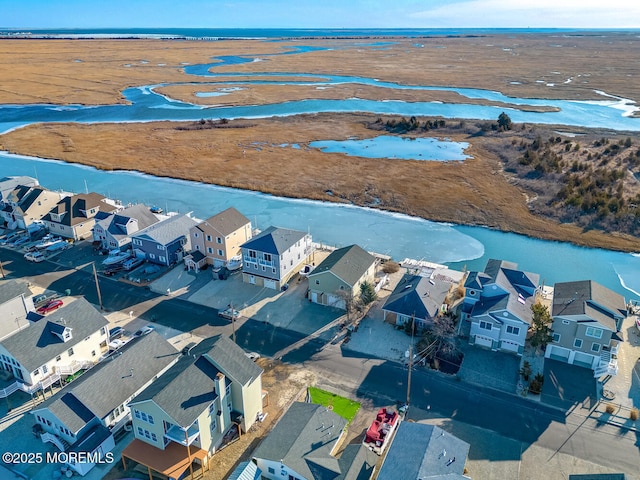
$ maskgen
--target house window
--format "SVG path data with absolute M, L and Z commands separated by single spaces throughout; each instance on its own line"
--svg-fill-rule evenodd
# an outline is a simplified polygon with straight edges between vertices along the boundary
M 57 362 L 61 361 L 61 357 L 62 356 L 58 355 L 55 360 Z
M 222 244 L 223 242 L 221 237 L 216 237 L 216 241 L 218 244 Z
M 227 384 L 225 389 L 225 393 L 227 397 L 228 396 L 231 395 L 231 385 L 229 384 Z
M 562 320 L 562 323 L 565 325 L 569 325 L 570 323 L 570 321 L 568 320 Z
M 554 333 L 552 334 L 553 342 L 557 342 L 556 343 L 560 341 L 561 335 L 557 333 Z
M 148 417 L 148 423 L 153 424 L 155 423 L 154 420 L 153 416 L 149 414 Z
M 267 262 L 271 262 L 272 258 L 270 254 L 265 253 L 264 256 L 264 260 Z
M 483 329 L 490 331 L 492 328 L 492 324 L 488 322 L 482 321 L 481 320 L 479 326 L 482 330 Z
M 315 284 L 318 285 L 320 284 L 319 280 L 315 280 Z
M 596 352 L 596 353 L 600 351 L 601 344 L 593 343 L 591 349 L 591 351 Z
M 165 250 L 165 247 L 162 245 L 157 245 L 157 249 L 163 251 Z
M 275 474 L 275 469 L 272 467 L 268 467 L 268 470 L 269 474 L 273 474 L 271 475 Z
M 213 254 L 213 250 L 214 251 L 212 247 L 207 247 L 207 251 L 209 254 Z
M 100 331 L 100 335 L 105 335 L 106 333 L 106 327 L 102 327 Z
M 582 339 L 576 338 L 574 341 L 574 347 L 577 348 L 581 348 L 583 343 Z
M 587 336 L 600 339 L 602 336 L 603 330 L 599 328 L 593 327 L 587 327 L 585 334 Z
M 156 258 L 155 254 L 150 253 L 149 256 L 149 258 L 153 260 L 154 259 Z
M 200 235 L 196 232 L 194 232 L 194 238 L 198 238 L 199 236 Z
M 275 274 L 276 273 L 276 269 L 274 268 L 272 268 L 272 273 Z
M 151 433 L 151 437 L 152 441 L 157 442 L 157 437 L 155 433 Z
M 94 357 L 96 356 L 96 351 L 94 350 L 91 351 L 91 356 Z
M 212 237 L 211 235 L 207 235 L 206 238 L 207 241 L 210 242 L 212 241 Z
M 141 418 L 140 411 L 139 411 L 135 409 L 134 410 L 134 416 L 139 419 Z
M 162 256 L 159 256 L 159 260 L 162 262 L 166 262 L 166 257 Z
M 219 250 L 218 248 L 217 253 L 219 256 L 224 256 L 224 251 L 220 249 Z
M 250 250 L 248 252 L 248 257 L 254 261 L 255 263 L 257 256 L 256 251 Z
M 35 376 L 39 375 L 40 372 L 39 369 L 37 369 L 33 371 L 33 376 Z
M 73 356 L 74 352 L 73 348 L 70 348 L 67 352 L 69 357 Z
M 509 334 L 515 335 L 519 335 L 519 332 L 520 328 L 518 327 L 508 325 L 506 329 L 506 332 Z
M 215 430 L 217 426 L 217 421 L 215 416 L 212 416 L 211 419 L 211 423 L 210 428 L 212 432 L 215 431 Z
M 43 365 L 42 368 L 43 374 L 47 374 L 48 373 L 48 369 L 46 365 Z
M 140 427 L 138 425 L 137 430 L 138 434 L 140 437 L 144 437 L 144 430 Z
M 200 250 L 200 245 L 196 245 L 196 250 L 200 251 L 198 250 Z

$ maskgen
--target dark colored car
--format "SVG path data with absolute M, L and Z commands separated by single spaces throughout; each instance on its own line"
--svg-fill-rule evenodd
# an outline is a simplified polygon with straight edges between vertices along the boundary
M 37 309 L 37 312 L 41 314 L 45 314 L 55 310 L 63 306 L 63 301 L 61 300 L 52 300 L 47 303 L 41 307 Z
M 112 339 L 116 339 L 122 337 L 125 331 L 122 327 L 118 326 L 109 330 L 109 338 Z

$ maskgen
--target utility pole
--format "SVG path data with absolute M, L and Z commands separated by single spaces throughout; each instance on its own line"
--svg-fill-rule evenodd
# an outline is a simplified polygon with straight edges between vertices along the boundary
M 415 326 L 415 318 L 413 315 L 411 318 L 411 341 L 409 347 L 408 373 L 407 388 L 406 405 L 407 411 L 410 404 L 411 382 L 412 371 L 413 355 L 413 346 Z
M 231 304 L 230 302 L 229 307 L 231 311 L 232 331 L 232 338 L 234 343 L 236 343 L 236 338 L 235 323 L 236 317 L 234 308 L 232 302 Z
M 95 262 L 92 262 L 93 272 L 96 286 L 99 303 L 100 309 L 102 311 L 104 310 L 102 302 L 101 293 L 99 286 L 96 268 L 95 266 Z

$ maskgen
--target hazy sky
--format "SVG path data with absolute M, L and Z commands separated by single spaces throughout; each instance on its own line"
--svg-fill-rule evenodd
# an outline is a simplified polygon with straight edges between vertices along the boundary
M 192 27 L 231 28 L 382 28 L 505 27 L 640 28 L 640 1 L 636 0 L 349 0 L 0 0 L 0 28 Z

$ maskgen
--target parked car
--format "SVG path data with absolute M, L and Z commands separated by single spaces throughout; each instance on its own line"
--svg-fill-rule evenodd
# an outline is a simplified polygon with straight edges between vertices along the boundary
M 121 338 L 125 331 L 123 327 L 119 326 L 118 326 L 109 330 L 109 338 L 112 339 L 116 339 Z
M 117 350 L 126 344 L 127 343 L 123 341 L 124 340 L 116 339 L 112 341 L 108 345 L 110 350 Z
M 122 264 L 114 264 L 116 265 L 111 265 L 104 269 L 103 274 L 107 276 L 111 276 L 119 272 L 124 270 L 124 268 Z
M 24 250 L 26 253 L 33 252 L 38 250 L 36 246 L 34 245 L 30 245 L 26 247 L 25 246 Z
M 38 263 L 44 261 L 45 257 L 42 253 L 38 251 L 33 251 L 35 252 L 30 252 L 25 254 L 24 257 L 26 260 Z
M 21 233 L 17 232 L 13 232 L 0 239 L 0 244 L 6 245 L 9 244 L 14 241 L 19 237 L 20 237 Z
M 60 296 L 58 293 L 49 291 L 33 296 L 33 301 L 35 306 L 41 305 L 57 298 Z
M 233 309 L 230 307 L 226 309 L 218 311 L 218 316 L 231 320 L 235 318 L 236 319 L 240 316 L 240 312 L 237 310 Z
M 154 331 L 154 327 L 152 326 L 145 326 L 135 332 L 134 336 L 137 337 L 146 335 Z
M 123 269 L 127 271 L 129 271 L 143 264 L 145 260 L 141 258 L 134 257 L 127 260 L 122 264 Z
M 52 300 L 37 309 L 37 312 L 41 314 L 45 314 L 55 310 L 63 306 L 63 301 L 58 299 L 54 300 Z

